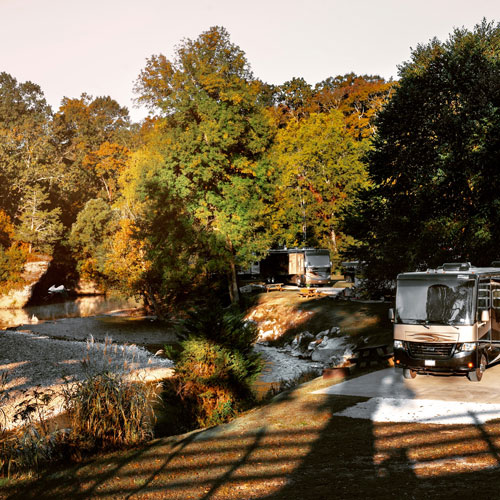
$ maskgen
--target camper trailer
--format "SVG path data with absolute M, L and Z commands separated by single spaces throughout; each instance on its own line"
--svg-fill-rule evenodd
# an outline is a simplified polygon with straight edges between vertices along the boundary
M 407 272 L 397 276 L 396 308 L 389 311 L 389 315 L 394 324 L 394 360 L 396 369 L 401 370 L 405 378 L 413 378 L 418 374 L 464 374 L 472 381 L 480 381 L 486 367 L 500 356 L 500 267 L 476 268 L 467 263 L 447 263 L 440 267 L 422 272 Z
M 310 286 L 326 285 L 330 283 L 331 271 L 331 263 L 329 253 L 327 249 L 303 248 L 270 250 L 266 258 L 260 262 L 260 269 L 261 277 L 269 282 L 288 282 L 303 286 L 312 285 Z

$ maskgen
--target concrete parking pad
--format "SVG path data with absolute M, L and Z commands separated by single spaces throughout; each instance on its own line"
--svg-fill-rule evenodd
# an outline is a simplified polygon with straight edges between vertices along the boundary
M 500 366 L 497 365 L 486 370 L 480 383 L 470 382 L 466 377 L 418 375 L 415 379 L 407 380 L 392 368 L 370 373 L 315 392 L 317 394 L 346 395 L 372 398 L 368 401 L 360 403 L 336 415 L 357 418 L 366 418 L 376 421 L 441 423 L 442 424 L 469 423 L 474 424 L 500 418 Z

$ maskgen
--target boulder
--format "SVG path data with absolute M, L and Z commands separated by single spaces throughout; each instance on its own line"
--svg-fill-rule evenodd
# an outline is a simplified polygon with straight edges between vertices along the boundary
M 344 353 L 348 347 L 345 343 L 345 338 L 324 338 L 323 340 L 312 353 L 311 358 L 314 361 L 321 362 L 327 364 L 333 363 L 338 364 L 344 357 Z
M 295 357 L 308 358 L 310 357 L 311 353 L 309 346 L 312 340 L 314 340 L 314 335 L 307 331 L 304 331 L 295 337 L 292 341 L 290 345 L 291 349 L 290 354 Z
M 50 259 L 32 262 L 26 262 L 22 276 L 22 277 L 26 284 L 26 285 L 19 289 L 10 290 L 7 294 L 0 296 L 0 309 L 17 309 L 25 307 L 32 297 L 34 288 L 42 277 L 45 275 L 49 266 Z

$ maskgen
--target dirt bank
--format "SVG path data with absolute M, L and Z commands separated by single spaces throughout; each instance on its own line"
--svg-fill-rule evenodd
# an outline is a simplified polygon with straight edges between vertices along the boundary
M 324 330 L 335 326 L 340 328 L 341 335 L 348 336 L 351 344 L 383 344 L 392 342 L 392 327 L 387 314 L 390 304 L 382 302 L 365 303 L 357 301 L 341 300 L 332 295 L 320 296 L 312 298 L 302 297 L 298 289 L 279 292 L 264 293 L 255 297 L 255 302 L 246 315 L 247 319 L 256 322 L 262 340 L 268 340 L 275 344 L 280 345 L 302 332 L 307 331 L 316 334 Z

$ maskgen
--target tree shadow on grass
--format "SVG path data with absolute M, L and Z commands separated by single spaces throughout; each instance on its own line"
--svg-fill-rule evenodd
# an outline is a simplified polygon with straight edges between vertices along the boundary
M 500 471 L 500 423 L 483 424 L 479 414 L 472 425 L 434 425 L 415 423 L 374 422 L 377 406 L 362 419 L 344 415 L 356 406 L 370 402 L 369 398 L 348 395 L 348 388 L 335 395 L 315 394 L 306 386 L 282 395 L 267 406 L 249 413 L 229 424 L 170 438 L 156 440 L 139 449 L 108 455 L 72 468 L 49 473 L 21 489 L 7 486 L 4 491 L 9 498 L 90 498 L 235 499 L 273 499 L 438 498 L 497 498 L 496 478 Z

